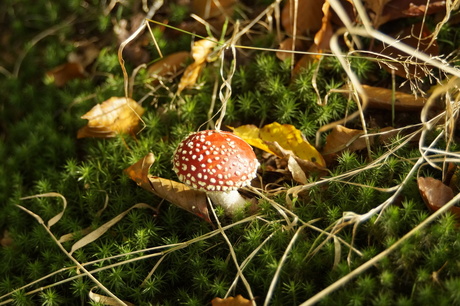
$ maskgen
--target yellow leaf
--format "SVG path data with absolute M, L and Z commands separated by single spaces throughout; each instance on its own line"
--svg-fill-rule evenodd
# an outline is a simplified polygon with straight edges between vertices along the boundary
M 228 128 L 232 129 L 234 134 L 240 137 L 250 144 L 250 145 L 265 151 L 274 155 L 277 155 L 272 151 L 271 151 L 266 143 L 261 139 L 259 135 L 260 131 L 255 125 L 244 125 L 236 128 L 230 127 Z
M 276 142 L 283 149 L 292 151 L 297 157 L 304 160 L 316 163 L 324 168 L 325 162 L 322 156 L 303 136 L 300 131 L 293 126 L 288 124 L 280 124 L 275 122 L 270 124 L 269 124 L 260 129 L 252 125 L 241 126 L 237 128 L 232 128 L 234 133 L 242 138 L 250 144 L 269 153 L 277 155 L 274 151 L 270 149 L 270 143 Z
M 192 55 L 194 62 L 187 67 L 182 77 L 178 86 L 178 94 L 187 87 L 193 86 L 196 82 L 200 73 L 206 62 L 208 56 L 216 44 L 216 41 L 212 39 L 204 39 L 195 42 L 192 48 Z
M 119 133 L 134 133 L 138 126 L 140 118 L 145 110 L 132 99 L 123 97 L 113 97 L 100 104 L 98 104 L 80 118 L 89 120 L 87 125 L 78 131 L 77 138 L 94 137 L 103 137 L 101 138 L 113 137 Z

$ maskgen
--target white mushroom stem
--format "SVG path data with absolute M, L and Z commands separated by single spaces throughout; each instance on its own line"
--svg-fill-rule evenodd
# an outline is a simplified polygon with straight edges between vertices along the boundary
M 206 192 L 207 195 L 215 205 L 218 205 L 224 208 L 226 214 L 233 214 L 237 210 L 244 207 L 247 202 L 245 198 L 243 198 L 237 190 L 232 190 L 230 191 L 211 191 Z

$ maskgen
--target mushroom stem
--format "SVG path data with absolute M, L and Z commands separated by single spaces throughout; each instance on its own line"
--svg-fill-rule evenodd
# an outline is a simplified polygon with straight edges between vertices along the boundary
M 247 202 L 245 198 L 243 198 L 237 190 L 233 190 L 229 191 L 224 191 L 214 192 L 210 191 L 206 192 L 207 195 L 215 205 L 218 205 L 224 208 L 225 212 L 228 214 L 233 214 L 237 210 L 244 207 Z

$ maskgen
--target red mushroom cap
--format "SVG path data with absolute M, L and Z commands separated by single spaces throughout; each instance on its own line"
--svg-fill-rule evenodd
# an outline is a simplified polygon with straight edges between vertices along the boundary
M 229 132 L 213 130 L 206 130 L 191 134 L 179 144 L 174 154 L 173 161 L 173 169 L 176 173 L 180 181 L 193 188 L 208 191 L 229 191 L 249 185 L 251 181 L 256 175 L 257 170 L 259 163 L 251 146 L 239 137 Z

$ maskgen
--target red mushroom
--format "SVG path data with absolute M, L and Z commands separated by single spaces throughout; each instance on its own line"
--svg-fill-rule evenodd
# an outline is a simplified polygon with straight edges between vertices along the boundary
M 173 169 L 176 173 L 180 181 L 193 188 L 205 191 L 214 204 L 222 206 L 228 214 L 232 214 L 235 210 L 244 206 L 246 201 L 239 193 L 237 189 L 249 185 L 251 181 L 256 175 L 257 170 L 259 163 L 251 146 L 239 137 L 229 132 L 214 130 L 206 130 L 191 134 L 179 144 L 174 154 L 173 161 Z

